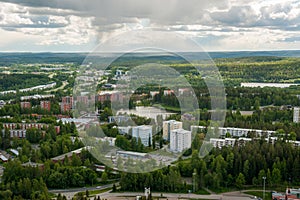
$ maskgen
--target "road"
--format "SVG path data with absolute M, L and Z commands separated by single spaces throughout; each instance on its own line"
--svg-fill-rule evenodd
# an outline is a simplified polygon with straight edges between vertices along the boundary
M 99 190 L 103 189 L 112 188 L 113 186 L 113 184 L 109 184 L 100 186 L 97 188 L 97 186 L 91 187 L 74 188 L 66 189 L 51 189 L 48 191 L 55 194 L 59 194 L 59 193 L 66 196 L 68 200 L 69 199 L 73 199 L 72 198 L 75 194 L 79 192 L 83 192 L 87 190 L 91 191 L 95 190 Z
M 156 196 L 159 197 L 163 194 L 163 198 L 164 197 L 168 199 L 190 199 L 188 198 L 197 199 L 212 199 L 219 200 L 250 200 L 251 195 L 248 195 L 241 193 L 238 192 L 231 195 L 229 194 L 223 194 L 202 195 L 192 194 L 168 193 L 152 193 L 152 196 Z M 109 200 L 119 200 L 123 199 L 130 200 L 137 196 L 143 196 L 144 194 L 140 192 L 139 193 L 135 192 L 117 193 L 112 193 L 106 192 L 101 194 L 100 195 L 102 199 L 104 199 L 102 198 Z
M 52 89 L 47 91 L 47 93 L 54 92 L 61 89 L 64 89 L 65 86 L 69 84 L 68 83 L 67 81 L 63 81 L 61 86 L 57 88 Z
M 233 191 L 235 192 L 231 192 L 220 194 L 201 195 L 190 193 L 192 194 L 184 193 L 152 193 L 152 196 L 160 197 L 162 194 L 164 198 L 171 199 L 202 199 L 223 200 L 250 200 L 252 196 L 242 193 L 245 191 L 239 192 L 241 191 Z M 134 192 L 114 193 L 110 193 L 111 191 L 112 190 L 105 192 L 98 195 L 102 198 L 100 199 L 115 200 L 135 200 L 136 195 L 137 196 L 142 196 L 145 194 L 141 192 Z M 48 191 L 52 193 L 65 195 L 68 199 L 72 199 L 72 198 L 75 194 L 79 192 L 83 192 L 87 190 L 91 191 L 95 190 L 99 190 L 108 188 L 112 188 L 113 184 L 107 184 L 109 185 L 104 185 L 97 188 L 96 186 L 94 187 L 75 188 L 69 189 L 50 190 Z M 247 191 L 249 190 L 244 190 Z

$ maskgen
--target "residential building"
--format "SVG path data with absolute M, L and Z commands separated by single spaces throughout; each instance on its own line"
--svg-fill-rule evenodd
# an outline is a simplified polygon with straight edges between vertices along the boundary
M 181 118 L 182 121 L 195 121 L 196 119 L 192 114 L 186 113 L 182 115 Z
M 33 99 L 46 99 L 53 98 L 56 96 L 54 95 L 43 95 L 35 94 L 37 95 L 28 96 L 24 96 L 20 97 L 21 102 L 22 101 L 25 101 Z
M 210 138 L 210 142 L 213 146 L 217 148 L 221 148 L 225 146 L 229 146 L 233 147 L 235 144 L 235 142 L 236 140 L 232 138 L 218 139 L 220 138 Z
M 130 129 L 133 127 L 129 126 L 123 126 L 125 127 L 121 126 L 118 126 L 118 128 L 119 134 L 126 135 L 124 134 L 129 134 L 130 133 Z
M 11 137 L 17 137 L 22 138 L 26 137 L 26 130 L 30 128 L 34 128 L 39 129 L 48 128 L 49 126 L 48 124 L 40 123 L 3 123 L 3 132 L 5 128 L 10 130 Z M 55 130 L 57 134 L 60 133 L 60 126 L 54 126 Z
M 300 114 L 300 107 L 294 107 L 293 114 L 293 122 L 295 123 L 299 123 L 299 120 L 300 116 L 299 118 Z
M 116 153 L 117 157 L 120 156 L 125 158 L 140 159 L 148 159 L 152 157 L 150 155 L 146 153 L 142 153 L 129 151 L 117 151 Z
M 51 102 L 49 101 L 41 101 L 40 103 L 41 109 L 43 109 L 49 111 L 51 110 Z
M 102 142 L 108 142 L 109 146 L 115 146 L 115 144 L 116 138 L 110 137 L 104 137 L 102 138 L 96 138 L 96 140 L 100 140 Z
M 244 145 L 248 142 L 251 142 L 253 140 L 250 138 L 241 137 L 237 139 L 238 143 L 239 146 Z
M 179 88 L 178 91 L 179 96 L 186 95 L 190 95 L 191 93 L 191 89 L 189 88 Z
M 191 147 L 192 140 L 191 135 L 191 131 L 189 131 L 182 129 L 175 129 L 171 131 L 170 138 L 170 151 L 175 152 L 182 152 L 187 149 Z
M 264 136 L 268 138 L 273 134 L 276 132 L 274 131 L 267 130 L 249 129 L 242 128 L 226 127 L 218 127 L 218 131 L 217 134 L 221 137 L 225 137 L 228 132 L 231 136 L 232 137 L 247 137 L 251 136 L 251 134 L 255 137 L 259 137 Z M 191 126 L 191 130 L 197 128 L 204 131 L 208 128 L 204 126 Z M 210 128 L 214 129 L 214 127 L 212 127 Z
M 163 139 L 168 140 L 166 141 L 170 141 L 170 134 L 172 130 L 177 129 L 182 129 L 182 122 L 181 122 L 174 120 L 170 120 L 168 121 L 164 121 L 163 124 Z
M 152 98 L 156 97 L 154 96 L 159 94 L 159 91 L 150 91 L 150 95 Z
M 4 102 L 6 101 L 0 100 L 0 108 L 4 107 L 6 103 Z
M 31 103 L 29 102 L 21 102 L 20 105 L 21 105 L 21 109 L 30 109 L 31 107 Z
M 118 77 L 122 75 L 123 73 L 123 71 L 121 70 L 116 70 L 115 76 Z
M 62 97 L 62 101 L 60 105 L 61 107 L 61 112 L 69 112 L 73 107 L 73 97 L 67 96 L 66 97 Z
M 111 123 L 116 123 L 120 124 L 118 123 L 128 122 L 131 118 L 130 116 L 122 115 L 119 115 L 115 116 L 109 116 L 108 118 L 108 122 Z
M 141 126 L 137 126 L 132 128 L 132 137 L 135 137 L 138 141 L 138 138 L 140 138 L 142 143 L 144 146 L 148 146 L 151 145 L 152 141 L 152 126 L 147 125 L 143 125 Z
M 88 96 L 77 96 L 76 98 L 77 102 L 84 103 L 84 104 L 88 104 L 89 100 Z
M 60 161 L 64 162 L 65 158 L 71 158 L 73 155 L 74 154 L 78 156 L 81 155 L 82 151 L 85 150 L 89 150 L 92 148 L 89 146 L 85 146 L 87 147 L 83 147 L 79 149 L 73 151 L 60 155 L 50 159 L 52 160 L 52 161 L 56 163 Z
M 164 90 L 164 96 L 166 96 L 174 94 L 174 91 L 172 90 Z
M 117 91 L 102 91 L 98 96 L 97 94 L 96 100 L 102 103 L 106 101 L 117 102 L 123 102 L 123 94 Z
M 5 156 L 1 154 L 0 155 L 0 160 L 3 162 L 8 162 L 8 158 Z

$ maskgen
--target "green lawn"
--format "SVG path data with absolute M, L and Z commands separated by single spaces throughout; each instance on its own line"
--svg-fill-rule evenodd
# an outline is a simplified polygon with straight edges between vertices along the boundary
M 154 104 L 151 106 L 159 108 L 163 107 L 165 110 L 173 112 L 181 112 L 181 108 L 175 107 L 165 105 L 161 104 L 163 105 L 158 104 Z
M 198 190 L 194 193 L 196 194 L 205 195 L 209 195 L 210 193 L 206 191 L 206 190 L 201 188 L 201 189 Z
M 89 196 L 91 196 L 89 197 L 94 196 L 98 194 L 106 192 L 112 189 L 113 188 L 105 188 L 107 189 L 102 189 L 89 191 Z M 78 195 L 81 194 L 85 195 L 86 194 L 85 190 L 84 192 L 80 192 L 76 194 Z
M 247 194 L 255 196 L 262 198 L 263 198 L 263 192 L 261 191 L 248 191 L 250 192 L 245 192 L 245 194 Z M 265 199 L 263 200 L 272 200 L 272 197 L 270 192 L 265 192 Z
M 209 188 L 209 189 L 217 194 L 228 192 L 235 191 L 239 190 L 236 188 L 225 187 L 223 188 L 217 188 L 219 189 Z

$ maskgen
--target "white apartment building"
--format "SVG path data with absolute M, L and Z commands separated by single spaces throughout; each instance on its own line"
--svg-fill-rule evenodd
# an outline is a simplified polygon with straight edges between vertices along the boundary
M 163 124 L 163 139 L 170 141 L 170 134 L 172 130 L 178 129 L 182 129 L 182 122 L 181 122 L 174 120 L 170 120 L 168 121 L 164 121 Z
M 171 131 L 170 136 L 170 151 L 175 152 L 182 152 L 187 149 L 191 147 L 192 140 L 191 135 L 191 131 L 189 131 L 182 129 L 175 129 Z
M 225 146 L 231 146 L 233 147 L 235 143 L 236 140 L 232 138 L 218 139 L 220 138 L 210 138 L 210 142 L 213 146 L 217 148 L 221 148 Z
M 149 139 L 150 141 L 150 146 L 152 142 L 152 126 L 147 125 L 143 125 L 141 126 L 133 127 L 132 130 L 132 137 L 134 137 L 138 139 L 139 138 L 140 138 L 143 145 L 145 146 L 149 146 Z
M 300 107 L 294 107 L 293 114 L 293 122 L 295 123 L 299 123 L 300 108 Z
M 118 127 L 119 134 L 124 135 L 125 134 L 129 134 L 130 133 L 130 129 L 133 127 L 130 126 L 118 126 L 117 129 Z
M 272 133 L 275 133 L 275 131 L 266 130 L 250 129 L 243 128 L 225 127 L 218 127 L 218 135 L 221 137 L 225 137 L 227 132 L 228 133 L 232 136 L 230 137 L 246 137 L 251 133 L 255 134 L 255 137 L 259 137 L 263 136 L 270 137 Z M 204 126 L 191 126 L 191 130 L 193 130 L 196 128 L 197 128 L 204 131 L 207 128 Z M 210 127 L 213 129 L 214 129 L 214 127 Z

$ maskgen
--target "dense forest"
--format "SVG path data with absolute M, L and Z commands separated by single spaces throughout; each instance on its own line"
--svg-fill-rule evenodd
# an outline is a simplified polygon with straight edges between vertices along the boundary
M 185 160 L 179 160 L 176 166 L 171 166 L 154 172 L 141 174 L 133 174 L 123 173 L 121 177 L 120 184 L 123 190 L 136 191 L 142 191 L 145 187 L 151 187 L 152 190 L 162 192 L 174 192 L 187 191 L 188 187 L 181 177 L 193 177 L 193 172 L 196 180 L 197 190 L 205 187 L 217 190 L 225 187 L 242 189 L 246 185 L 261 186 L 263 182 L 262 176 L 267 176 L 266 183 L 268 187 L 276 187 L 280 186 L 284 187 L 290 184 L 295 185 L 299 185 L 300 181 L 300 148 L 295 148 L 290 144 L 283 142 L 279 142 L 274 145 L 268 143 L 262 140 L 259 140 L 254 142 L 248 143 L 243 146 L 237 146 L 230 148 L 214 149 L 209 155 L 202 159 L 198 158 L 198 150 L 193 150 L 192 158 Z
M 43 85 L 49 83 L 50 79 L 46 75 L 38 74 L 0 74 L 0 91 L 13 90 L 29 88 L 34 86 Z

